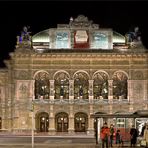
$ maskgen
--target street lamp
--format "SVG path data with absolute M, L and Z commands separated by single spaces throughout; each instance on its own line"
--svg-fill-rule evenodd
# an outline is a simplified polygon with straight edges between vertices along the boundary
M 34 120 L 34 103 L 32 99 L 31 109 L 32 115 L 32 135 L 31 133 L 32 137 L 32 148 L 34 148 L 34 123 L 35 125 Z

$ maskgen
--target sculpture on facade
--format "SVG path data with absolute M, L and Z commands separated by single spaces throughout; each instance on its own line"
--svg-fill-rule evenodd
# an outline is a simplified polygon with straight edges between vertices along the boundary
M 31 34 L 30 36 L 31 32 L 28 31 L 30 27 L 28 26 L 24 26 L 22 32 L 21 30 L 20 36 L 17 36 L 17 46 L 19 47 L 22 46 L 20 47 L 26 46 L 24 47 L 28 46 L 26 47 L 31 46 Z
M 126 33 L 126 36 L 125 34 L 127 44 L 131 45 L 129 46 L 132 47 L 139 47 L 139 44 L 141 46 L 142 45 L 141 36 L 141 32 L 139 31 L 139 27 L 135 27 L 134 30 L 132 30 Z
M 24 26 L 23 29 L 23 31 L 21 31 L 21 35 L 19 39 L 20 42 L 25 41 L 30 41 L 31 37 L 30 39 L 30 33 L 32 33 L 27 30 L 31 27 L 27 26 L 28 27 Z

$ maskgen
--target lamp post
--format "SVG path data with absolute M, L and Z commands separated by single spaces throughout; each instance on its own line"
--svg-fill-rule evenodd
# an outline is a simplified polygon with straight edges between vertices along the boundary
M 32 99 L 31 113 L 32 111 L 32 135 L 31 133 L 32 139 L 32 148 L 34 148 L 34 104 Z

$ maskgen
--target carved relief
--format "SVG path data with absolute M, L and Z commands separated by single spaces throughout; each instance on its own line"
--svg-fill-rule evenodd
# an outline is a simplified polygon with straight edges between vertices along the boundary
M 89 27 L 97 29 L 99 28 L 98 24 L 92 24 L 93 21 L 89 20 L 88 19 L 88 18 L 83 15 L 79 15 L 77 18 L 73 19 L 74 18 L 70 19 L 70 23 L 69 23 L 71 27 L 76 28 L 88 28 Z
M 19 94 L 19 98 L 27 98 L 28 96 L 28 90 L 29 90 L 28 86 L 29 88 L 28 83 L 24 82 L 20 82 L 22 83 L 19 83 L 19 88 L 18 86 Z
M 142 72 L 140 71 L 133 71 L 132 76 L 133 76 L 132 79 L 135 80 L 142 80 L 144 77 Z
M 28 73 L 28 71 L 21 71 L 17 73 L 16 72 L 16 76 L 18 79 L 27 80 L 29 78 Z
M 136 102 L 136 98 L 137 100 L 137 101 L 142 98 L 143 94 L 143 84 L 141 83 L 137 83 L 133 85 L 133 94 Z

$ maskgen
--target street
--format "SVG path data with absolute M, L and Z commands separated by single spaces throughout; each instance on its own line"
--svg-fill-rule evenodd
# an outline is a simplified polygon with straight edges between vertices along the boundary
M 34 139 L 34 147 L 37 148 L 56 148 L 60 147 L 65 148 L 71 147 L 69 148 L 92 148 L 96 146 L 94 138 L 80 137 L 68 137 L 58 136 L 54 137 L 50 136 L 35 136 Z M 23 148 L 31 148 L 32 146 L 32 140 L 31 136 L 0 136 L 0 148 L 18 148 L 16 147 Z

